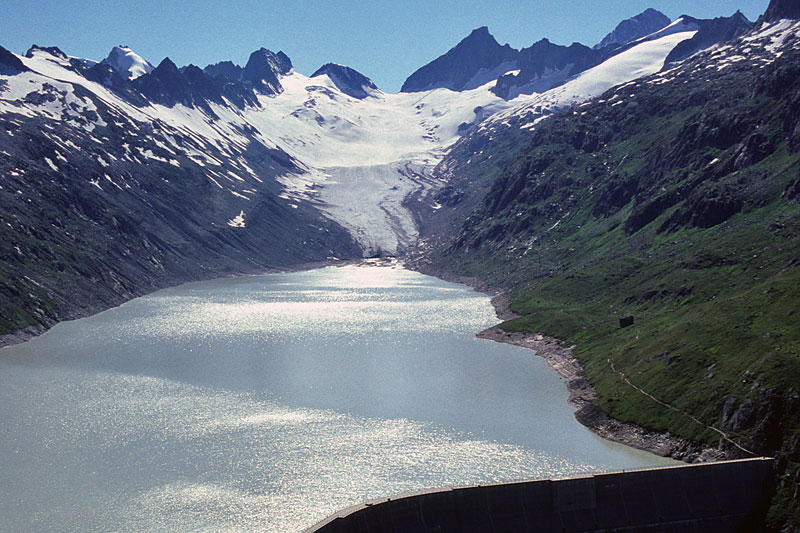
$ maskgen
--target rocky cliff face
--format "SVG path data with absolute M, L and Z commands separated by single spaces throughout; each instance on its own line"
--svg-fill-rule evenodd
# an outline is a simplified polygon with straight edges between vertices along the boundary
M 257 92 L 268 95 L 280 93 L 283 89 L 279 80 L 279 76 L 288 74 L 292 68 L 291 60 L 281 51 L 276 54 L 264 48 L 261 48 L 251 54 L 241 74 L 241 80 L 251 87 Z
M 800 3 L 796 0 L 771 0 L 767 9 L 762 18 L 763 22 L 776 22 L 782 19 L 790 19 L 795 20 L 800 19 Z

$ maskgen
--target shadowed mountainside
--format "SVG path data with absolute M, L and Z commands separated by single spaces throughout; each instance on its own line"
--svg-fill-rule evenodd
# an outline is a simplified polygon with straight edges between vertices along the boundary
M 449 181 L 436 199 L 442 207 L 427 218 L 419 267 L 424 271 L 476 277 L 506 289 L 518 318 L 501 325 L 507 330 L 545 333 L 577 345 L 576 351 L 600 397 L 596 405 L 616 419 L 723 447 L 712 425 L 754 453 L 777 456 L 782 483 L 770 513 L 770 524 L 800 523 L 794 498 L 800 469 L 800 331 L 797 326 L 800 296 L 800 127 L 800 48 L 796 27 L 781 35 L 752 33 L 734 43 L 703 53 L 660 73 L 612 90 L 595 101 L 570 109 L 530 127 L 522 116 L 464 137 L 438 169 Z M 619 328 L 620 317 L 634 316 L 632 327 Z

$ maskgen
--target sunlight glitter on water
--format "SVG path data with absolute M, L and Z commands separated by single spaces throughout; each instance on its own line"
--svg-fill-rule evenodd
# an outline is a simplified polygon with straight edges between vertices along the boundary
M 28 412 L 28 422 L 36 422 L 36 435 L 60 434 L 48 444 L 70 456 L 61 459 L 91 465 L 94 471 L 114 463 L 121 478 L 108 480 L 121 501 L 102 493 L 85 495 L 80 508 L 106 510 L 102 518 L 107 528 L 122 531 L 153 530 L 241 530 L 295 531 L 338 509 L 364 500 L 422 488 L 505 481 L 594 470 L 592 466 L 516 446 L 474 439 L 427 424 L 402 419 L 388 420 L 360 418 L 329 411 L 294 409 L 255 399 L 249 394 L 232 394 L 150 378 L 99 374 L 88 380 L 79 373 L 58 369 L 42 371 L 17 366 L 8 368 L 14 381 L 31 389 L 44 378 L 51 386 L 45 396 L 37 395 L 43 416 Z M 45 470 L 51 458 L 45 453 L 37 457 L 27 457 L 29 472 Z M 72 479 L 52 480 L 52 493 L 67 489 Z M 60 426 L 60 420 L 70 420 L 69 426 Z M 94 480 L 98 489 L 105 483 Z
M 426 295 L 426 299 L 408 299 L 407 293 L 420 285 L 400 278 L 395 284 L 389 284 L 385 278 L 363 273 L 391 269 L 344 267 L 337 270 L 343 273 L 349 283 L 324 289 L 299 289 L 295 283 L 268 287 L 271 291 L 260 299 L 256 292 L 248 293 L 243 301 L 235 298 L 227 301 L 191 294 L 176 298 L 166 290 L 159 299 L 151 300 L 155 309 L 141 320 L 118 325 L 120 337 L 148 336 L 181 337 L 201 334 L 206 337 L 235 334 L 256 333 L 268 336 L 307 335 L 326 335 L 332 332 L 363 336 L 371 329 L 389 329 L 406 332 L 418 331 L 422 333 L 448 330 L 471 331 L 487 324 L 487 307 L 478 304 L 486 297 L 454 288 L 435 288 L 436 296 Z M 370 281 L 377 284 L 366 290 Z M 349 277 L 355 273 L 356 283 Z
M 567 475 L 588 471 L 659 464 L 665 461 L 599 440 L 574 421 L 563 383 L 529 351 L 475 339 L 473 334 L 495 322 L 489 299 L 465 288 L 399 269 L 346 267 L 192 284 L 151 295 L 88 319 L 62 324 L 33 341 L 0 351 L 0 508 L 9 530 L 218 531 L 299 531 L 339 509 L 362 501 L 414 490 Z

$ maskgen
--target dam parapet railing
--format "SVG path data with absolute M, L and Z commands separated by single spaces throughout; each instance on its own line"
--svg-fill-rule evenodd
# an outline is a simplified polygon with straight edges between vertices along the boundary
M 652 468 L 611 473 L 592 474 L 573 478 L 530 481 L 417 492 L 368 502 L 340 511 L 308 529 L 304 533 L 518 532 L 637 531 L 660 532 L 675 531 L 708 532 L 759 531 L 774 490 L 774 460 L 768 457 L 739 460 Z

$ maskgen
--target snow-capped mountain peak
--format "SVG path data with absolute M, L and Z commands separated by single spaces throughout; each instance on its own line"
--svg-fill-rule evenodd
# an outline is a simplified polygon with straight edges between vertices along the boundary
M 506 44 L 501 46 L 489 32 L 488 28 L 484 26 L 474 30 L 454 47 L 443 55 L 417 70 L 404 83 L 400 92 L 421 92 L 438 88 L 446 88 L 457 91 L 474 89 L 490 81 L 485 75 L 476 80 L 476 75 L 481 72 L 495 71 L 499 67 L 502 72 L 495 72 L 495 78 L 514 68 L 514 64 L 519 52 Z
M 155 69 L 151 64 L 128 47 L 120 45 L 113 48 L 107 57 L 101 62 L 110 66 L 128 80 L 132 80 L 151 72 Z
M 660 12 L 654 9 L 650 8 L 634 17 L 620 22 L 615 29 L 605 37 L 601 42 L 594 46 L 594 49 L 601 49 L 613 45 L 618 46 L 622 46 L 661 29 L 670 24 L 670 19 Z
M 327 76 L 336 87 L 344 93 L 357 99 L 361 99 L 365 98 L 378 89 L 374 82 L 354 69 L 346 66 L 332 63 L 328 63 L 319 68 L 311 77 Z

